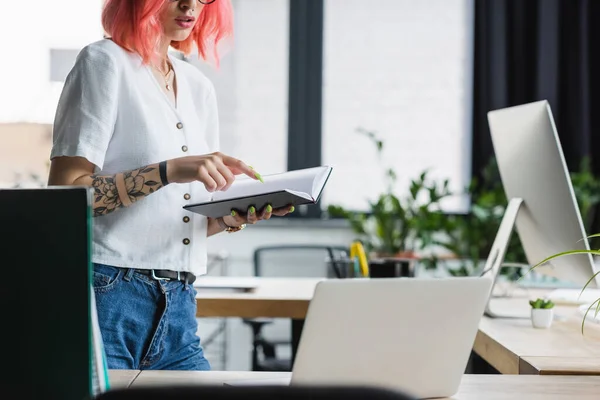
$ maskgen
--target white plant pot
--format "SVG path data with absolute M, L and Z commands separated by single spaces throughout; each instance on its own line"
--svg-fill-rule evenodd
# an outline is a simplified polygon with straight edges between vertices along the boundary
M 553 308 L 547 309 L 535 309 L 531 308 L 531 316 L 532 324 L 534 328 L 540 328 L 545 329 L 550 327 L 552 323 L 553 319 Z

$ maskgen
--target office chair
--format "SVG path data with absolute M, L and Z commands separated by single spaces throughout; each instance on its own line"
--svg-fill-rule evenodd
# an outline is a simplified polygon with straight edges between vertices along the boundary
M 282 399 L 299 400 L 318 400 L 341 399 L 356 400 L 360 399 L 377 400 L 417 400 L 399 392 L 381 388 L 357 387 L 339 387 L 333 386 L 327 387 L 289 386 L 249 386 L 245 387 L 239 386 L 170 386 L 166 387 L 131 388 L 110 390 L 98 396 L 95 400 L 195 400 L 200 399 L 223 400 L 278 400 Z
M 341 278 L 345 277 L 343 261 L 349 255 L 349 249 L 343 246 L 310 244 L 304 245 L 276 245 L 259 247 L 255 249 L 253 257 L 254 275 L 264 277 L 305 277 L 328 278 Z M 265 325 L 273 325 L 274 319 L 266 318 L 258 318 L 254 319 L 243 319 L 244 323 L 250 326 L 253 339 L 252 346 L 252 371 L 291 371 L 292 367 L 291 357 L 283 357 L 277 354 L 277 348 L 291 346 L 291 337 L 279 340 L 269 339 L 264 334 Z

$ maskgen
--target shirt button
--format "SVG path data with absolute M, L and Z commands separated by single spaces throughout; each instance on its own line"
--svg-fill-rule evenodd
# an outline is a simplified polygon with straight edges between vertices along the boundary
M 190 220 L 191 219 L 187 216 L 185 216 L 184 215 L 183 220 L 184 223 L 188 223 Z
M 184 245 L 188 245 L 190 244 L 190 240 L 188 238 L 184 238 L 186 239 L 183 239 L 183 243 Z
M 183 152 L 187 152 L 188 151 L 188 147 L 184 145 L 185 146 L 181 146 L 183 147 L 181 148 Z
M 176 126 L 178 129 L 182 129 L 183 128 L 183 124 L 180 122 L 179 121 L 176 125 Z
M 185 201 L 186 200 L 190 200 L 191 197 L 189 193 L 188 195 L 187 192 L 184 196 Z

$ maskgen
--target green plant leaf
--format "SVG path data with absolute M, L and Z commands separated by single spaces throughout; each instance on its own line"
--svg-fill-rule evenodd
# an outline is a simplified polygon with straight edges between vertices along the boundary
M 538 267 L 554 259 L 568 255 L 585 254 L 600 255 L 600 251 L 596 250 L 573 250 L 569 251 L 566 251 L 555 254 L 550 256 L 531 267 L 528 272 L 533 270 Z
M 591 239 L 600 237 L 600 233 L 596 233 L 598 234 L 593 234 L 586 237 L 585 239 Z M 584 238 L 582 238 L 577 241 L 578 242 L 580 242 L 584 240 Z
M 584 291 L 589 285 L 600 273 L 600 271 L 597 272 L 592 275 L 592 276 L 586 283 L 583 287 L 580 293 L 579 298 Z
M 591 309 L 595 304 L 600 303 L 600 298 L 599 298 L 591 304 L 586 311 L 583 318 L 581 328 L 582 336 L 584 333 L 584 329 L 585 321 L 587 317 L 587 315 Z
M 532 301 L 530 301 L 530 305 L 531 304 L 533 308 L 538 309 L 539 309 L 543 308 L 544 300 L 545 299 L 537 298 L 536 300 Z
M 548 300 L 544 300 L 542 303 L 541 308 L 546 309 L 550 309 L 554 307 L 554 303 L 552 301 Z

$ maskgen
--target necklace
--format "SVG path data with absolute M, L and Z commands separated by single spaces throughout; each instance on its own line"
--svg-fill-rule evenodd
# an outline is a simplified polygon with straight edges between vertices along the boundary
M 168 70 L 164 77 L 165 82 L 165 86 L 168 91 L 171 91 L 172 89 L 171 83 L 170 80 L 171 73 L 173 70 L 171 63 L 167 61 Z
M 163 70 L 157 67 L 155 67 L 160 74 L 163 75 L 163 78 L 165 82 L 165 87 L 167 91 L 171 91 L 172 90 L 171 81 L 170 77 L 172 72 L 174 72 L 174 71 L 171 64 L 168 60 L 165 61 L 167 72 L 163 74 Z

